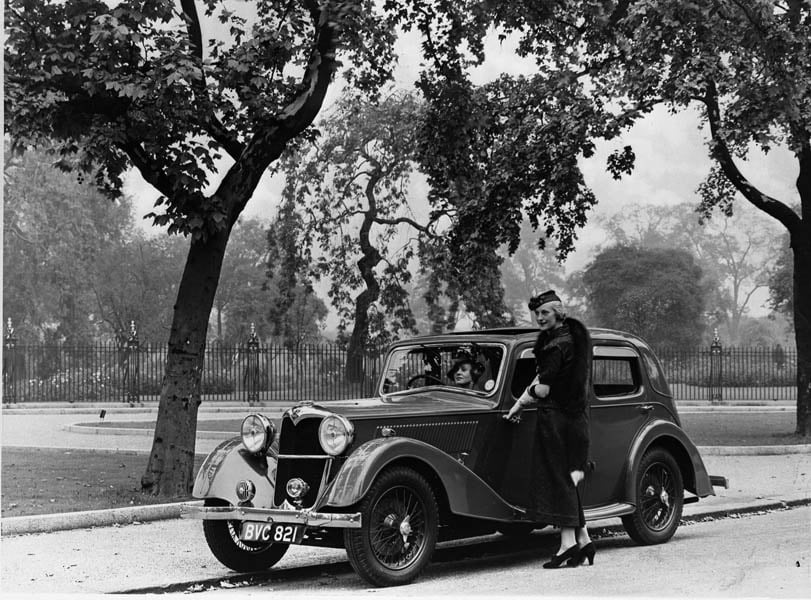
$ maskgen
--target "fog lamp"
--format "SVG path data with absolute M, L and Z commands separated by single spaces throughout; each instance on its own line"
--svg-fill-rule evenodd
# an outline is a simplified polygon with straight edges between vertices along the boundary
M 297 499 L 302 497 L 309 491 L 310 487 L 306 482 L 299 478 L 295 478 L 288 481 L 286 485 L 286 491 L 289 496 L 294 499 Z
M 241 502 L 246 502 L 251 500 L 255 497 L 256 490 L 255 486 L 253 482 L 249 480 L 242 480 L 237 483 L 236 488 L 236 494 L 238 498 Z

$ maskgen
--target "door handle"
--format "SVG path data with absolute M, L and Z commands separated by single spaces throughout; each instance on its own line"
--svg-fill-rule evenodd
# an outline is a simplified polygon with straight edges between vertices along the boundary
M 653 409 L 653 405 L 651 404 L 644 404 L 638 406 L 637 409 L 640 413 L 645 414 L 646 414 L 650 413 Z

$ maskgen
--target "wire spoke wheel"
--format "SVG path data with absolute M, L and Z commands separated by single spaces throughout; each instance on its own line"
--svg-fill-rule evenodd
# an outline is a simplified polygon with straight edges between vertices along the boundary
M 439 517 L 437 503 L 432 489 L 426 480 L 414 470 L 403 467 L 395 467 L 383 471 L 374 482 L 360 504 L 362 516 L 362 528 L 347 530 L 344 535 L 344 540 L 350 562 L 358 574 L 372 584 L 382 586 L 400 585 L 413 581 L 428 563 L 436 543 Z
M 636 489 L 636 512 L 622 518 L 625 528 L 632 539 L 641 544 L 655 544 L 665 542 L 672 537 L 679 525 L 682 513 L 684 492 L 682 475 L 677 462 L 669 452 L 662 448 L 654 448 L 647 451 L 640 462 L 637 470 Z

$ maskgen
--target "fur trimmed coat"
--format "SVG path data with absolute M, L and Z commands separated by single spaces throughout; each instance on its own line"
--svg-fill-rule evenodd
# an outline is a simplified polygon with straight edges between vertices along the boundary
M 529 510 L 533 520 L 563 527 L 579 527 L 585 525 L 579 491 L 572 481 L 570 474 L 573 470 L 586 471 L 589 446 L 589 427 L 588 410 L 591 391 L 591 366 L 592 352 L 590 336 L 585 326 L 575 319 L 567 318 L 561 326 L 548 332 L 540 332 L 534 348 L 539 382 L 549 386 L 550 394 L 538 403 L 537 433 L 533 449 L 531 503 Z

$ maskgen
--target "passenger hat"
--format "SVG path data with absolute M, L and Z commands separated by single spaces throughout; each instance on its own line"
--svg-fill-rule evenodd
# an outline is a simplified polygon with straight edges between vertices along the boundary
M 549 290 L 539 295 L 531 298 L 530 299 L 528 304 L 530 311 L 535 311 L 539 307 L 547 303 L 555 301 L 561 302 L 560 298 L 559 298 L 554 290 Z

